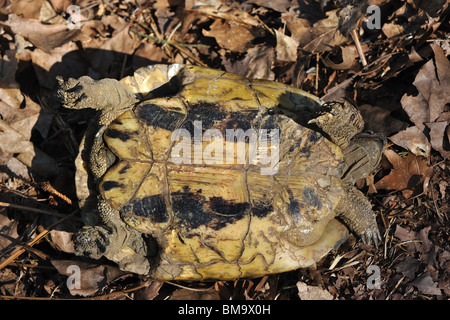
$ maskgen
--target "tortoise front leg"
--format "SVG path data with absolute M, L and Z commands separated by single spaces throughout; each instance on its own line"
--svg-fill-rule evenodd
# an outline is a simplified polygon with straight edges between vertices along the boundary
M 57 79 L 59 87 L 57 92 L 59 99 L 63 102 L 64 107 L 74 109 L 92 108 L 101 111 L 99 122 L 100 125 L 104 124 L 108 124 L 114 119 L 125 111 L 133 107 L 138 100 L 134 94 L 125 86 L 115 79 L 110 79 L 94 80 L 88 76 L 81 77 L 77 80 L 70 77 L 66 82 L 62 77 L 58 76 Z
M 361 115 L 357 109 L 351 105 L 345 102 L 325 102 L 316 113 L 315 118 L 308 121 L 308 123 L 317 125 L 322 132 L 333 142 L 343 149 L 348 146 L 352 137 L 361 132 L 364 126 L 364 122 Z

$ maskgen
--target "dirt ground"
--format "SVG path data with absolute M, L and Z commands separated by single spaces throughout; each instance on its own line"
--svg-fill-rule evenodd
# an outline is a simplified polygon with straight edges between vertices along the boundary
M 0 226 L 0 299 L 159 299 L 307 300 L 313 299 L 364 300 L 448 300 L 450 296 L 450 171 L 450 107 L 450 44 L 449 7 L 447 1 L 389 0 L 358 1 L 356 6 L 350 1 L 316 0 L 307 1 L 145 0 L 111 1 L 89 0 L 0 0 Z M 311 268 L 246 280 L 207 282 L 160 282 L 123 272 L 106 260 L 95 261 L 74 256 L 71 235 L 81 224 L 74 184 L 74 162 L 83 133 L 95 112 L 91 110 L 75 111 L 63 109 L 56 96 L 56 76 L 76 78 L 86 74 L 97 79 L 107 77 L 119 79 L 140 67 L 155 63 L 186 63 L 229 71 L 248 77 L 273 80 L 301 88 L 326 100 L 348 99 L 356 104 L 363 115 L 367 129 L 385 134 L 389 143 L 379 167 L 372 175 L 357 183 L 357 187 L 368 196 L 376 213 L 382 240 L 377 248 L 364 244 L 354 236 Z M 75 271 L 83 272 L 80 289 L 69 285 Z

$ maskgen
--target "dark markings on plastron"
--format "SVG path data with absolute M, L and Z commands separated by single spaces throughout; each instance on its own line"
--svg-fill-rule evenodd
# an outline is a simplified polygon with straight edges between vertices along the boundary
M 252 212 L 253 216 L 260 218 L 263 218 L 273 211 L 273 207 L 271 203 L 259 202 L 255 202 L 252 208 Z
M 125 174 L 130 167 L 131 167 L 130 164 L 126 164 L 119 172 L 119 174 Z
M 298 216 L 300 212 L 300 206 L 299 201 L 295 198 L 291 189 L 287 189 L 289 196 L 289 210 L 294 216 Z
M 135 111 L 138 117 L 144 121 L 148 126 L 152 126 L 161 128 L 167 130 L 171 131 L 175 130 L 184 118 L 184 114 L 164 109 L 154 104 L 148 103 L 142 103 L 136 107 Z M 178 101 L 174 101 L 174 103 L 178 103 Z
M 244 131 L 244 132 L 252 128 L 253 122 L 259 110 L 248 110 L 240 112 L 229 112 L 223 109 L 225 108 L 219 104 L 201 102 L 190 106 L 189 112 L 185 122 L 182 127 L 188 131 L 193 138 L 194 134 L 194 121 L 201 121 L 202 134 L 209 129 L 215 129 L 219 130 L 224 138 L 227 139 L 227 130 L 235 130 L 240 129 Z M 234 140 L 236 140 L 235 136 L 231 135 L 229 136 Z
M 149 218 L 152 222 L 159 223 L 167 222 L 169 218 L 167 211 L 166 204 L 163 195 L 151 195 L 153 196 L 148 196 L 141 199 L 135 199 L 129 204 L 123 207 L 121 211 L 127 215 L 133 215 L 141 217 Z
M 315 144 L 316 143 L 323 137 L 319 132 L 315 131 L 311 131 L 311 133 L 308 139 L 311 144 Z
M 318 197 L 314 189 L 310 188 L 304 188 L 303 194 L 303 198 L 306 205 L 314 207 L 316 207 L 319 211 L 322 207 L 322 203 Z
M 300 153 L 306 158 L 310 156 L 312 147 L 313 149 L 317 144 L 317 142 L 321 140 L 323 136 L 318 132 L 314 131 L 311 131 L 306 141 L 305 142 L 304 146 L 300 149 Z
M 237 220 L 241 219 L 245 215 L 245 211 L 241 211 L 238 213 L 230 215 L 221 215 L 217 214 L 208 207 L 208 202 L 203 195 L 196 193 L 190 192 L 189 187 L 185 187 L 183 191 L 172 192 L 170 195 L 173 210 L 178 221 L 177 222 L 182 228 L 188 231 L 190 230 L 194 230 L 203 225 L 208 228 L 218 230 Z M 189 237 L 189 234 L 183 235 Z
M 223 199 L 222 197 L 211 197 L 209 201 L 210 203 L 210 208 L 214 211 L 221 214 L 230 215 L 236 215 L 241 214 L 247 210 L 250 206 L 250 204 L 246 202 L 242 203 L 236 203 L 232 201 Z
M 190 133 L 191 137 L 194 137 L 194 121 L 201 121 L 202 127 L 202 135 L 205 130 L 213 128 L 216 123 L 223 120 L 227 117 L 226 113 L 222 111 L 220 105 L 211 103 L 201 102 L 196 104 L 190 105 L 190 106 L 186 120 L 182 127 L 186 129 Z
M 139 133 L 135 131 L 131 132 L 126 132 L 115 129 L 112 129 L 110 128 L 106 130 L 105 135 L 106 136 L 112 138 L 117 138 L 124 142 L 130 139 L 131 135 L 136 135 Z
M 120 188 L 124 186 L 123 184 L 116 181 L 106 181 L 102 183 L 102 188 L 104 191 L 108 191 L 114 188 Z

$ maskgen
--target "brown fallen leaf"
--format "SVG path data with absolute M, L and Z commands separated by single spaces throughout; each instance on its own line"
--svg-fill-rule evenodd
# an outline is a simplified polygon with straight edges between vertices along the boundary
M 392 112 L 377 105 L 365 104 L 357 107 L 361 113 L 363 117 L 365 124 L 365 129 L 375 132 L 384 134 L 387 137 L 404 129 L 409 125 L 405 122 L 399 120 L 391 115 Z
M 424 272 L 423 274 L 410 283 L 412 285 L 419 289 L 420 292 L 424 294 L 433 295 L 441 295 L 442 293 L 440 289 L 438 287 L 438 283 L 433 281 L 433 280 L 428 272 Z
M 164 283 L 165 282 L 155 280 L 150 282 L 148 286 L 147 286 L 141 290 L 139 290 L 135 293 L 136 299 L 137 300 L 152 300 L 156 297 L 158 296 L 160 288 L 161 288 Z
M 437 44 L 431 44 L 435 57 L 434 61 L 432 59 L 423 66 L 417 75 L 413 83 L 419 93 L 417 96 L 409 96 L 405 94 L 402 98 L 402 106 L 409 116 L 412 122 L 421 130 L 425 129 L 425 123 L 434 122 L 443 113 L 445 105 L 450 102 L 450 93 L 448 89 L 450 86 L 450 63 L 443 53 L 442 49 Z
M 10 158 L 14 156 L 18 160 L 43 177 L 57 174 L 59 169 L 55 160 L 40 149 L 34 146 L 32 142 L 19 132 L 13 129 L 9 124 L 2 120 L 0 120 L 0 151 L 5 155 L 9 155 Z M 7 159 L 1 159 L 6 162 Z
M 44 24 L 37 20 L 21 18 L 13 14 L 8 16 L 8 20 L 0 23 L 10 27 L 13 33 L 18 34 L 30 42 L 36 47 L 47 53 L 51 53 L 53 49 L 71 41 L 75 41 L 79 40 L 81 41 L 90 39 L 79 29 L 68 29 L 65 24 L 54 24 L 52 25 Z
M 186 10 L 199 12 L 207 15 L 220 18 L 228 21 L 232 21 L 256 27 L 260 25 L 260 21 L 245 11 L 235 6 L 229 5 L 223 0 L 212 0 L 208 1 L 196 0 L 185 0 L 185 8 Z
M 220 47 L 233 52 L 244 52 L 252 46 L 252 40 L 255 38 L 252 32 L 247 28 L 243 26 L 233 22 L 229 23 L 218 18 L 209 28 L 211 30 L 202 30 L 203 35 L 207 37 L 212 37 L 216 39 L 216 41 Z
M 253 3 L 258 5 L 261 6 L 272 9 L 279 12 L 285 12 L 289 10 L 291 10 L 295 8 L 299 5 L 297 0 L 278 0 L 274 1 L 268 0 L 250 0 L 249 3 Z
M 341 54 L 342 62 L 338 63 L 333 62 L 330 58 L 329 55 L 325 55 L 323 61 L 325 65 L 326 66 L 331 68 L 334 70 L 345 70 L 349 69 L 356 63 L 356 59 L 354 58 L 358 57 L 357 51 L 355 47 L 356 46 L 346 46 L 340 48 L 341 50 Z
M 274 74 L 272 70 L 273 63 L 275 54 L 273 48 L 266 46 L 256 46 L 253 48 L 248 49 L 247 53 L 245 58 L 239 61 L 233 62 L 233 63 L 227 60 L 222 61 L 227 71 L 235 73 L 245 77 L 259 79 L 274 80 Z
M 170 300 L 218 300 L 220 299 L 219 292 L 213 287 L 208 289 L 202 290 L 193 290 L 182 288 L 183 289 L 178 289 L 174 291 L 169 299 Z
M 333 300 L 333 296 L 327 291 L 316 286 L 310 286 L 300 281 L 298 282 L 297 283 L 298 293 L 301 300 Z
M 19 240 L 19 236 L 17 232 L 18 221 L 9 219 L 5 211 L 0 212 L 0 213 L 0 256 L 7 252 L 7 250 Z
M 446 112 L 448 113 L 443 113 L 441 117 L 436 122 L 430 123 L 425 123 L 430 129 L 429 136 L 430 134 L 430 142 L 434 149 L 440 153 L 444 159 L 448 159 L 450 156 L 450 124 L 449 126 L 450 120 L 450 112 Z M 442 119 L 442 121 L 439 120 Z
M 53 266 L 57 269 L 60 274 L 65 275 L 69 277 L 66 282 L 67 287 L 72 295 L 91 296 L 98 292 L 104 287 L 104 286 L 126 273 L 114 266 L 104 265 L 94 265 L 76 260 L 62 260 L 52 259 L 51 262 Z
M 293 38 L 286 35 L 276 30 L 275 30 L 277 42 L 276 49 L 276 57 L 278 61 L 290 61 L 295 62 L 297 59 L 297 50 L 299 43 L 298 41 Z
M 384 154 L 393 167 L 389 174 L 375 184 L 376 189 L 397 190 L 402 192 L 404 197 L 409 198 L 414 195 L 420 194 L 423 190 L 423 186 L 425 179 L 430 177 L 433 172 L 433 168 L 426 165 L 422 158 L 418 157 L 411 153 L 404 157 L 402 157 L 392 150 L 387 149 Z
M 10 12 L 28 19 L 38 19 L 40 18 L 40 14 L 41 8 L 44 2 L 44 0 L 36 0 L 32 1 L 26 0 L 14 0 L 16 1 L 11 1 Z
M 313 24 L 311 28 L 307 31 L 311 33 L 311 40 L 307 43 L 304 44 L 300 43 L 300 45 L 304 50 L 312 53 L 328 51 L 332 50 L 333 48 L 342 44 L 347 41 L 347 38 L 342 35 L 337 29 L 339 22 L 339 18 L 336 10 L 326 12 L 327 18 L 320 20 Z
M 450 63 L 439 46 L 435 44 L 431 44 L 434 54 L 434 59 L 430 59 L 421 69 L 417 75 L 413 83 L 420 94 L 412 96 L 406 94 L 402 97 L 401 102 L 403 108 L 406 112 L 411 120 L 420 131 L 424 132 L 427 128 L 431 129 L 430 136 L 430 142 L 432 147 L 441 153 L 444 158 L 448 157 L 450 152 L 450 147 L 445 144 L 447 127 L 446 123 L 434 124 L 438 122 L 446 122 L 448 125 L 448 118 L 445 114 L 445 106 L 450 103 L 450 92 L 448 89 L 450 86 Z M 407 148 L 413 152 L 414 145 L 412 145 L 413 149 Z M 419 139 L 423 140 L 423 136 Z
M 428 158 L 430 154 L 431 148 L 430 144 L 427 137 L 425 135 L 418 127 L 412 126 L 405 129 L 388 138 L 395 144 L 409 150 L 413 153 L 418 156 L 423 156 Z

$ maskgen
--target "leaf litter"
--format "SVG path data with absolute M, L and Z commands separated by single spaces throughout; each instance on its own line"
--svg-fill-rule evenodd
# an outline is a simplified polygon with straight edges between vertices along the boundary
M 2 2 L 0 25 L 0 294 L 2 299 L 40 298 L 57 299 L 88 297 L 95 299 L 223 299 L 276 300 L 293 299 L 388 299 L 392 300 L 429 299 L 446 300 L 450 297 L 449 160 L 450 150 L 449 65 L 450 43 L 448 22 L 449 9 L 447 1 L 377 0 L 356 2 L 352 1 L 223 1 L 177 0 L 149 1 L 43 0 L 37 1 L 15 0 Z M 364 245 L 351 235 L 348 241 L 311 268 L 257 278 L 209 283 L 161 282 L 122 272 L 104 260 L 95 261 L 74 256 L 71 235 L 81 225 L 74 186 L 74 160 L 83 133 L 93 113 L 88 110 L 69 112 L 61 107 L 55 96 L 56 76 L 70 77 L 119 78 L 131 74 L 135 69 L 153 63 L 186 63 L 212 67 L 255 78 L 275 80 L 301 88 L 326 99 L 354 101 L 362 113 L 368 130 L 384 133 L 391 141 L 378 171 L 356 184 L 372 201 L 384 242 L 377 248 Z M 78 289 L 68 286 L 70 265 L 89 275 Z M 379 28 L 370 28 L 373 17 L 364 10 L 369 4 L 378 6 L 382 15 Z M 378 266 L 381 273 L 379 287 L 369 289 L 369 266 Z M 73 3 L 77 6 L 76 17 L 68 9 Z

